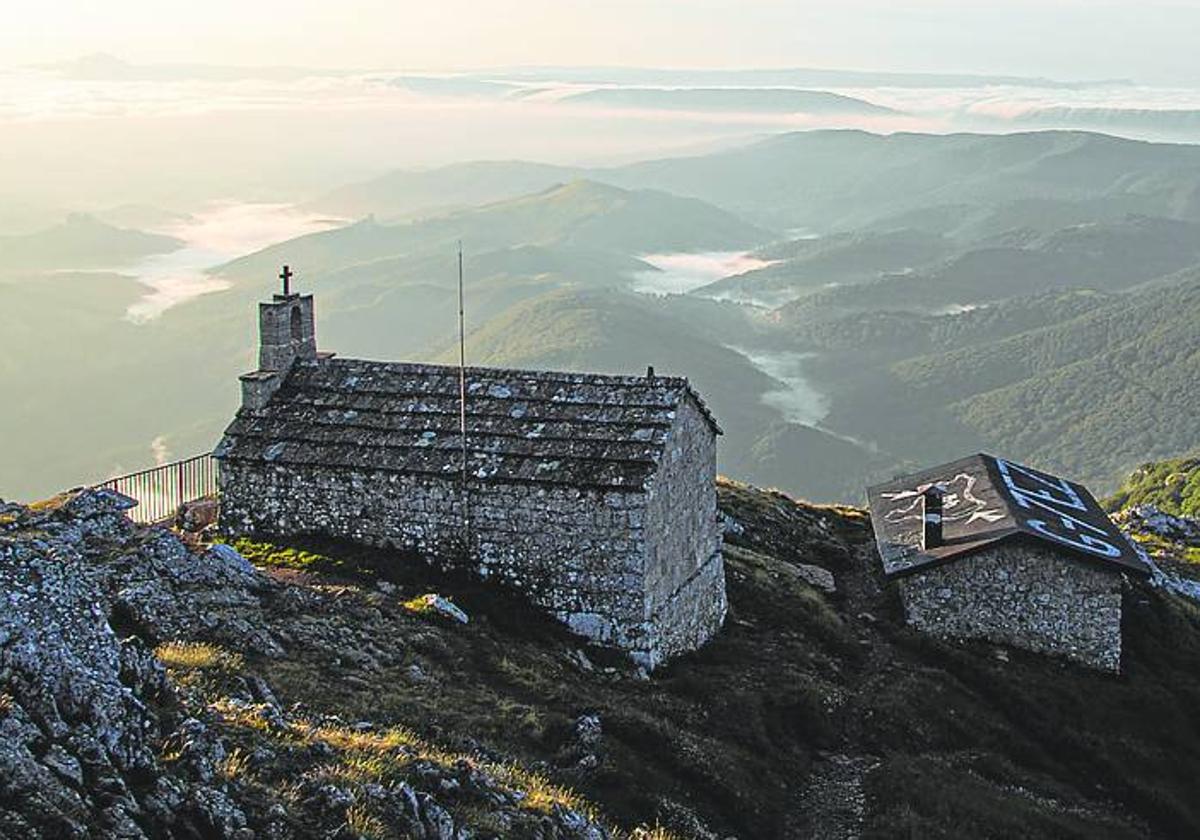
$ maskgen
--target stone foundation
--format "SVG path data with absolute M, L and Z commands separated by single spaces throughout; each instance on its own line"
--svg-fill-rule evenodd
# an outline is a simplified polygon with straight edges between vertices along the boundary
M 986 639 L 1036 652 L 1062 656 L 1093 668 L 1115 672 L 1120 669 L 1122 579 L 1119 573 L 1107 571 L 1065 557 L 1055 551 L 1011 541 L 901 579 L 900 590 L 909 625 L 942 638 Z

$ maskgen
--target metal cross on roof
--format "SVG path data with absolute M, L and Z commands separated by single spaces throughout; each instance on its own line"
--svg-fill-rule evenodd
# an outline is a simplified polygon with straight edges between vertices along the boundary
M 285 264 L 279 276 L 283 283 L 283 296 L 286 297 L 290 296 L 290 280 L 294 275 L 289 266 Z

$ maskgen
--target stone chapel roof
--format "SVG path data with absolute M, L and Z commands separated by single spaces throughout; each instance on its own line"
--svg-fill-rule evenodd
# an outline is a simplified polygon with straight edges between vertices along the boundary
M 468 474 L 473 480 L 558 484 L 596 488 L 642 490 L 657 469 L 671 424 L 683 400 L 691 397 L 716 434 L 722 430 L 685 378 L 624 376 L 468 367 Z M 239 411 L 214 454 L 222 459 L 454 476 L 462 469 L 458 367 L 330 358 L 296 361 L 264 409 Z
M 1006 539 L 1031 539 L 1081 560 L 1112 569 L 1149 575 L 1149 568 L 1085 487 L 1040 471 L 985 454 L 977 454 L 867 489 L 872 522 L 885 574 L 898 577 L 955 560 Z M 941 544 L 922 550 L 923 511 L 921 493 L 933 484 L 944 485 Z

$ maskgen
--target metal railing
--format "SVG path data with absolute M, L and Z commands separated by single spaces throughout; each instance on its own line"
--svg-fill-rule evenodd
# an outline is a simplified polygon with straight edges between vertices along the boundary
M 136 500 L 139 504 L 127 513 L 136 522 L 151 524 L 172 519 L 181 504 L 217 494 L 217 475 L 216 464 L 210 452 L 127 475 L 111 478 L 95 486 L 112 489 Z

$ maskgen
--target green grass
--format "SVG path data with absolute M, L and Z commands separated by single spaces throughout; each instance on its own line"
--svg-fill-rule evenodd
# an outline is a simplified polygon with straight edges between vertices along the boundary
M 1153 504 L 1163 511 L 1175 515 L 1200 517 L 1200 458 L 1181 458 L 1142 465 L 1130 475 L 1118 490 L 1104 503 L 1111 511 L 1144 504 Z
M 229 542 L 242 556 L 255 565 L 264 568 L 284 569 L 310 573 L 341 576 L 352 575 L 360 576 L 369 573 L 364 568 L 350 561 L 315 551 L 245 537 L 235 539 Z
M 1187 545 L 1173 542 L 1152 534 L 1137 534 L 1134 538 L 1137 542 L 1147 553 L 1156 558 L 1167 558 L 1189 564 L 1200 564 L 1200 546 Z

